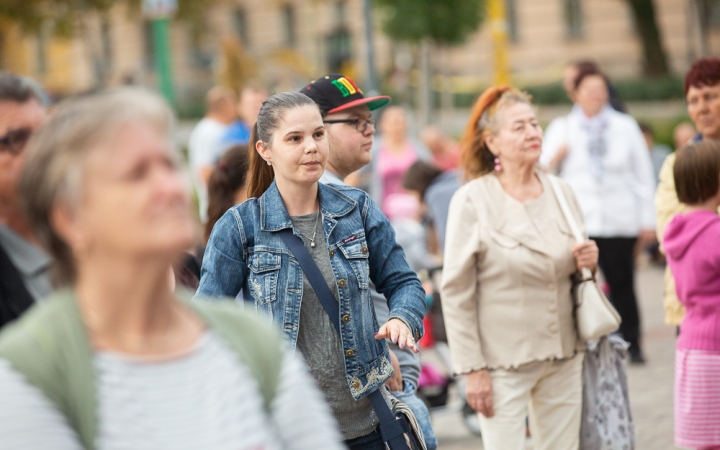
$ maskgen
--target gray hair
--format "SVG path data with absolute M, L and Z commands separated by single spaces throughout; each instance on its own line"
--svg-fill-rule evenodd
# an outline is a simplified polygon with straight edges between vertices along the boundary
M 63 284 L 72 283 L 76 277 L 76 264 L 70 247 L 55 231 L 51 224 L 51 211 L 60 203 L 70 206 L 77 206 L 82 195 L 82 183 L 85 164 L 91 154 L 107 149 L 107 145 L 115 138 L 120 127 L 129 123 L 141 123 L 149 125 L 163 135 L 170 136 L 173 120 L 172 111 L 163 99 L 147 90 L 134 87 L 123 87 L 108 92 L 71 99 L 61 103 L 49 121 L 33 136 L 28 144 L 26 166 L 21 180 L 20 189 L 29 221 L 42 245 L 49 251 L 56 264 L 56 282 Z
M 10 101 L 18 103 L 25 103 L 31 100 L 35 100 L 43 104 L 43 95 L 35 82 L 27 78 L 7 72 L 0 72 L 0 101 Z

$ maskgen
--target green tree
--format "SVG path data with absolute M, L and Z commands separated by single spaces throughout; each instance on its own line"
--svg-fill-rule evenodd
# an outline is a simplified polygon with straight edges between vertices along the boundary
M 661 37 L 661 33 L 657 23 L 655 5 L 653 0 L 626 0 L 631 8 L 635 20 L 637 32 L 642 41 L 644 58 L 643 63 L 643 73 L 648 76 L 657 77 L 669 75 L 669 67 L 666 53 L 663 47 Z
M 469 35 L 476 31 L 485 17 L 485 0 L 375 0 L 376 5 L 380 7 L 384 14 L 383 31 L 394 40 L 418 43 L 425 39 L 429 39 L 439 45 L 457 45 L 463 43 Z
M 418 95 L 419 120 L 421 125 L 431 122 L 433 109 L 431 82 L 434 71 L 431 66 L 433 47 L 447 47 L 464 43 L 468 37 L 478 29 L 486 14 L 485 0 L 373 0 L 383 16 L 382 27 L 385 34 L 395 41 L 408 42 L 419 46 L 421 80 Z M 448 98 L 447 94 L 442 98 Z

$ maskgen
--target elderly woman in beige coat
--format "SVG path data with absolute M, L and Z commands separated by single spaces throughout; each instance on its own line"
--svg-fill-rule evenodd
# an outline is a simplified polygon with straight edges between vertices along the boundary
M 469 181 L 454 196 L 451 202 L 447 228 L 442 293 L 445 320 L 455 373 L 467 375 L 467 400 L 478 411 L 485 450 L 519 450 L 524 448 L 525 418 L 529 410 L 535 450 L 578 450 L 582 399 L 582 346 L 577 337 L 571 292 L 573 278 L 583 266 L 595 271 L 599 256 L 594 241 L 575 243 L 552 189 L 547 175 L 534 168 L 541 154 L 542 132 L 528 97 L 521 92 L 507 88 L 490 88 L 477 101 L 465 133 L 461 166 Z M 565 182 L 560 182 L 577 222 L 582 225 L 582 215 L 571 190 Z

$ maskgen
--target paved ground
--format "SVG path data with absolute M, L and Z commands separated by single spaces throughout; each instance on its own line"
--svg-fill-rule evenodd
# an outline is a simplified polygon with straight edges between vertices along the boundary
M 675 334 L 674 329 L 663 325 L 662 294 L 662 269 L 655 267 L 645 267 L 638 271 L 638 294 L 640 298 L 644 337 L 644 349 L 648 363 L 644 366 L 630 366 L 629 373 L 630 396 L 636 429 L 637 450 L 658 450 L 675 449 L 673 442 L 672 392 L 673 388 L 674 353 Z M 463 423 L 459 413 L 446 413 L 432 417 L 441 450 L 452 450 L 481 449 L 482 445 L 480 439 L 471 435 Z M 532 443 L 529 439 L 526 448 L 532 449 Z

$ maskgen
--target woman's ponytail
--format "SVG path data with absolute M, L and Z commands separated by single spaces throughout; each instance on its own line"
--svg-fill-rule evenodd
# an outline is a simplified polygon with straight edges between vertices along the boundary
M 257 150 L 257 143 L 261 141 L 258 130 L 258 125 L 256 121 L 252 128 L 248 150 L 250 163 L 249 167 L 248 192 L 248 198 L 259 197 L 267 190 L 272 183 L 274 178 L 274 173 L 272 167 L 262 158 Z

